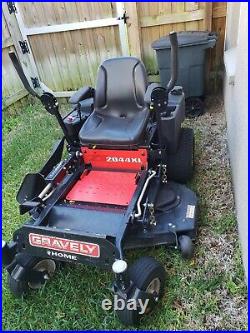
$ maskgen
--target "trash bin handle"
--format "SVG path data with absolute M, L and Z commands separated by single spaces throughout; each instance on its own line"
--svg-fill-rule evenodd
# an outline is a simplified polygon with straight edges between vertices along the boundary
M 209 40 L 207 44 L 205 44 L 205 49 L 212 48 L 216 45 L 216 39 L 213 39 Z
M 218 40 L 218 33 L 216 32 L 210 32 L 208 35 L 208 40 L 209 40 L 213 39 Z

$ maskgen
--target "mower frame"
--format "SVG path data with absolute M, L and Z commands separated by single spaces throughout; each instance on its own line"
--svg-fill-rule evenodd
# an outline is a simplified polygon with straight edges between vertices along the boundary
M 180 248 L 180 239 L 184 234 L 190 241 L 196 238 L 197 199 L 195 194 L 183 185 L 167 180 L 168 154 L 176 154 L 181 134 L 181 124 L 185 115 L 184 94 L 181 87 L 174 87 L 177 76 L 177 57 L 175 53 L 172 57 L 172 77 L 166 89 L 156 84 L 149 86 L 144 99 L 149 100 L 150 108 L 154 110 L 147 127 L 145 139 L 135 147 L 121 150 L 122 154 L 129 159 L 131 154 L 135 156 L 145 150 L 145 165 L 136 158 L 135 166 L 129 162 L 126 167 L 122 166 L 119 170 L 124 173 L 133 172 L 137 183 L 127 205 L 79 201 L 67 199 L 67 195 L 73 188 L 82 175 L 92 172 L 94 168 L 83 158 L 90 147 L 81 145 L 76 136 L 81 126 L 88 117 L 82 107 L 79 99 L 92 99 L 94 90 L 90 87 L 82 88 L 71 101 L 75 108 L 63 119 L 58 110 L 58 102 L 51 93 L 45 92 L 39 97 L 34 91 L 33 95 L 39 98 L 49 113 L 55 115 L 64 134 L 63 138 L 57 142 L 51 155 L 39 172 L 26 175 L 17 195 L 17 200 L 20 205 L 20 215 L 29 212 L 30 218 L 22 227 L 15 231 L 11 243 L 2 242 L 3 264 L 14 281 L 45 282 L 46 274 L 35 269 L 34 262 L 38 259 L 51 259 L 55 261 L 88 264 L 108 269 L 112 269 L 116 277 L 113 289 L 116 294 L 125 299 L 129 296 L 147 298 L 154 303 L 155 299 L 152 295 L 130 281 L 126 267 L 124 250 L 161 245 L 166 245 Z M 11 59 L 25 85 L 29 84 L 16 57 L 12 52 Z M 189 255 L 192 250 L 188 242 L 184 253 Z M 177 44 L 176 35 L 172 35 L 172 41 L 176 51 Z M 63 160 L 63 152 L 66 147 L 69 155 Z M 118 152 L 115 147 L 108 152 Z M 116 262 L 122 263 L 117 268 Z M 28 91 L 33 90 L 27 86 Z M 105 153 L 105 149 L 99 149 Z

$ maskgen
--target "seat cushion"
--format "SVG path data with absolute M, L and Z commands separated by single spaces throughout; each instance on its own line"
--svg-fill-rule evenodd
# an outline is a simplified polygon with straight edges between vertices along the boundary
M 149 111 L 148 108 L 144 108 L 144 109 L 136 113 L 132 112 L 127 112 L 127 115 L 122 115 L 119 117 L 113 115 L 107 114 L 105 116 L 101 113 L 94 111 L 84 124 L 81 129 L 79 133 L 79 138 L 82 145 L 96 145 L 105 147 L 124 146 L 133 146 L 137 145 L 143 140 L 144 136 L 145 128 L 146 128 L 149 115 Z
M 149 113 L 148 107 L 144 100 L 144 97 L 147 85 L 147 76 L 145 68 L 139 59 L 132 57 L 119 57 L 105 60 L 99 68 L 97 78 L 94 102 L 94 110 L 83 126 L 79 133 L 79 138 L 82 145 L 96 145 L 109 148 L 112 147 L 121 147 L 136 146 L 140 144 L 143 138 L 148 119 Z

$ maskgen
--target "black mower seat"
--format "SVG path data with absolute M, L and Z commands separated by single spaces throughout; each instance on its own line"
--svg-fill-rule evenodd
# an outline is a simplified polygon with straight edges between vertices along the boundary
M 94 110 L 81 129 L 79 133 L 80 141 L 82 145 L 93 145 L 106 147 L 121 146 L 134 146 L 139 144 L 143 139 L 149 115 L 148 105 L 144 101 L 145 93 L 148 85 L 146 71 L 144 66 L 139 59 L 131 57 L 120 57 L 107 60 L 100 66 L 98 74 L 95 95 Z

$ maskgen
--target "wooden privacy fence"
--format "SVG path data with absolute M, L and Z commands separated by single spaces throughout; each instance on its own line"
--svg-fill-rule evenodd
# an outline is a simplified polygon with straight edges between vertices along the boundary
M 84 85 L 95 85 L 96 73 L 99 65 L 104 59 L 122 55 L 135 55 L 144 61 L 149 75 L 158 75 L 158 70 L 154 52 L 151 47 L 152 42 L 174 30 L 178 31 L 189 30 L 212 30 L 219 33 L 219 40 L 215 49 L 212 53 L 210 65 L 210 71 L 217 71 L 222 65 L 226 10 L 226 3 L 186 2 L 94 2 L 90 3 L 78 2 L 8 2 L 2 4 L 2 58 L 3 76 L 2 81 L 4 104 L 9 105 L 26 95 L 25 91 L 8 57 L 9 48 L 14 48 L 31 84 L 36 85 L 42 82 L 55 93 L 56 97 L 67 97 L 80 87 Z

